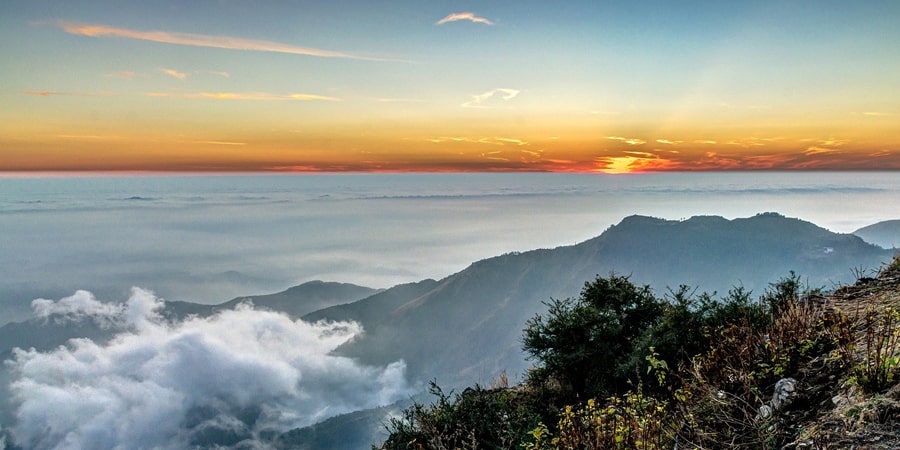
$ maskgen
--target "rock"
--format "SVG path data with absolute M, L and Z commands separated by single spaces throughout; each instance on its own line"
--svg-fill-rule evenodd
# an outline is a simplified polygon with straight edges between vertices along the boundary
M 792 378 L 782 378 L 776 384 L 772 399 L 769 403 L 774 411 L 779 411 L 793 403 L 798 393 L 797 390 L 797 380 Z
M 759 411 L 758 418 L 761 419 L 767 419 L 772 416 L 773 412 L 773 411 L 772 407 L 767 404 L 759 407 Z
M 756 417 L 757 420 L 763 420 L 771 418 L 773 415 L 793 403 L 796 398 L 798 393 L 797 388 L 798 380 L 791 378 L 783 378 L 776 383 L 772 399 L 766 404 L 759 407 L 759 411 Z

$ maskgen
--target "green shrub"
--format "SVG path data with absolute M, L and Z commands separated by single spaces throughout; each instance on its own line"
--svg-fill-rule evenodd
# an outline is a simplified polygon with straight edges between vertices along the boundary
M 462 394 L 444 393 L 442 389 L 432 382 L 430 391 L 437 399 L 428 406 L 416 403 L 405 410 L 402 417 L 391 419 L 387 426 L 389 437 L 380 448 L 393 450 L 408 449 L 475 449 L 508 449 L 523 441 L 527 435 L 541 420 L 533 397 L 521 391 L 506 389 L 484 389 L 479 386 L 467 389 Z
M 649 286 L 637 287 L 627 278 L 613 273 L 607 278 L 598 277 L 592 282 L 586 282 L 579 299 L 550 300 L 546 315 L 539 315 L 527 321 L 523 337 L 523 348 L 530 357 L 537 361 L 535 369 L 528 375 L 531 384 L 540 385 L 550 381 L 557 383 L 565 397 L 573 400 L 626 391 L 628 387 L 627 381 L 632 374 L 622 372 L 636 340 L 651 326 L 657 323 L 663 311 L 663 305 L 651 292 Z

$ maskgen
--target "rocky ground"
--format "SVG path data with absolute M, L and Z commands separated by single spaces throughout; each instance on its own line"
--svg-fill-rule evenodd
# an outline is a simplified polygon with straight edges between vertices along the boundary
M 840 343 L 836 349 L 811 360 L 801 372 L 794 397 L 798 405 L 786 408 L 778 425 L 796 438 L 781 449 L 900 449 L 900 313 L 900 258 L 896 260 L 874 277 L 861 277 L 855 284 L 839 288 L 829 295 L 815 299 L 819 306 L 818 313 L 844 319 L 830 322 L 831 332 Z

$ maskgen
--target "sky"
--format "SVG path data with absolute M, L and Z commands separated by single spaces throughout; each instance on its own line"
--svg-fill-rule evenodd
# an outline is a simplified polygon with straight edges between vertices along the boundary
M 81 1 L 5 0 L 0 7 L 0 172 L 95 171 L 155 172 L 290 171 L 542 171 L 611 173 L 678 170 L 823 170 L 900 169 L 900 3 L 893 1 L 565 1 L 258 1 Z

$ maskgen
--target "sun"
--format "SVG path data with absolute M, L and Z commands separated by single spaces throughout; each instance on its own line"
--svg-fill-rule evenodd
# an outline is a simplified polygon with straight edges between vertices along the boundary
M 598 161 L 603 166 L 597 168 L 595 171 L 608 174 L 622 174 L 635 172 L 635 163 L 642 158 L 630 156 L 623 157 L 614 157 L 604 158 Z

